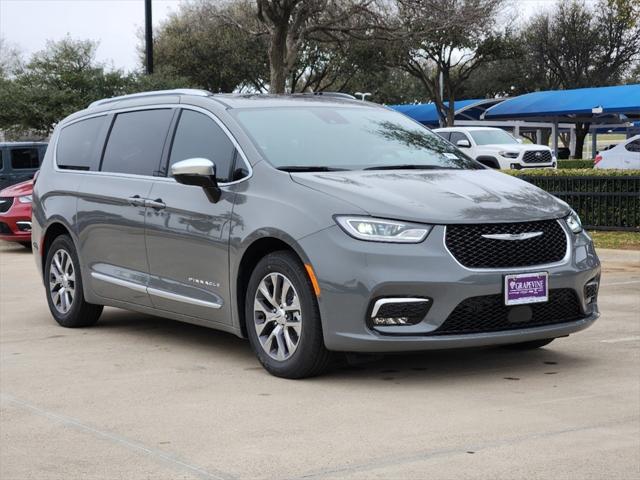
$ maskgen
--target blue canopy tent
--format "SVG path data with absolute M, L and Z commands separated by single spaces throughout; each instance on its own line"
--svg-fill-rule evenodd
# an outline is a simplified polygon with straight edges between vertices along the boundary
M 389 107 L 404 114 L 428 127 L 435 128 L 439 126 L 439 117 L 435 103 L 427 103 L 425 104 L 414 104 L 390 105 Z M 503 100 L 501 99 L 469 99 L 465 100 L 458 100 L 454 101 L 455 117 L 458 120 L 478 120 L 485 111 L 491 106 Z M 444 104 L 448 107 L 448 101 Z
M 554 126 L 552 136 L 553 146 L 557 153 L 558 122 L 590 124 L 592 133 L 593 152 L 595 152 L 597 132 L 608 124 L 622 124 L 640 118 L 640 84 L 627 85 L 567 90 L 535 92 L 508 99 L 490 108 L 483 114 L 482 119 L 489 120 L 505 120 L 548 121 L 552 122 Z

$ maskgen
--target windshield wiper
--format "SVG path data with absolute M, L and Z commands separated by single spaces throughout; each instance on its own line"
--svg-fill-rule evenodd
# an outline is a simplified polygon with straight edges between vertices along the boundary
M 400 170 L 404 169 L 405 170 L 412 169 L 419 170 L 424 169 L 422 170 L 445 169 L 451 169 L 447 167 L 432 165 L 427 165 L 405 164 L 399 164 L 397 165 L 385 165 L 375 166 L 364 168 L 364 170 L 393 170 L 397 169 Z
M 323 172 L 342 171 L 346 171 L 349 169 L 343 168 L 332 167 L 326 166 L 304 166 L 300 165 L 298 166 L 282 166 L 277 168 L 278 170 L 288 172 Z

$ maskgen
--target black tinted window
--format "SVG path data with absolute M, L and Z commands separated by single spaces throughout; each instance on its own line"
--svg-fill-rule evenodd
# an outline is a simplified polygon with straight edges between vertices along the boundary
M 115 119 L 109 137 L 103 158 L 101 170 L 108 172 L 125 173 L 141 175 L 153 175 L 158 168 L 163 146 L 173 113 L 171 109 L 160 109 L 158 110 L 145 110 L 118 114 Z
M 633 152 L 640 152 L 640 140 L 636 140 L 634 141 L 629 143 L 625 146 L 626 150 Z
M 57 146 L 56 155 L 56 163 L 60 168 L 86 170 L 98 170 L 98 155 L 100 150 L 96 144 L 107 117 L 102 116 L 88 119 L 77 122 L 66 127 L 61 130 Z
M 31 147 L 27 148 L 14 148 L 10 150 L 11 163 L 12 169 L 38 169 L 40 164 L 39 159 L 39 149 L 36 147 Z
M 190 158 L 205 158 L 214 162 L 216 166 L 216 175 L 220 181 L 228 181 L 231 175 L 235 153 L 235 146 L 221 128 L 210 118 L 203 114 L 189 110 L 183 110 L 176 131 L 173 142 L 170 159 L 170 164 Z
M 451 132 L 450 138 L 450 142 L 456 145 L 459 140 L 468 140 L 468 138 L 463 133 L 459 132 Z
M 434 132 L 442 138 L 446 140 L 449 140 L 450 134 L 450 132 Z

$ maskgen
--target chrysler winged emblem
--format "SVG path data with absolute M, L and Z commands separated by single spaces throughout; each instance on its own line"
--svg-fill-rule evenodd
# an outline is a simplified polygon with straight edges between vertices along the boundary
M 488 239 L 513 241 L 526 240 L 540 236 L 544 233 L 540 231 L 536 232 L 531 232 L 519 233 L 511 234 L 513 233 L 493 234 L 484 234 L 480 236 Z

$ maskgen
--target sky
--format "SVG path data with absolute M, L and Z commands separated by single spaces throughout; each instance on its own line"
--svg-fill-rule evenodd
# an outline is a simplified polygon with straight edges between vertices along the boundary
M 90 39 L 98 42 L 97 59 L 116 68 L 129 71 L 140 68 L 137 49 L 139 43 L 138 34 L 144 28 L 144 0 L 0 0 L 0 35 L 11 47 L 17 47 L 25 57 L 44 48 L 47 40 L 59 40 L 68 35 L 75 39 Z M 516 9 L 522 17 L 526 17 L 551 6 L 557 0 L 512 0 Z M 155 27 L 161 22 L 185 0 L 153 0 L 153 22 Z

